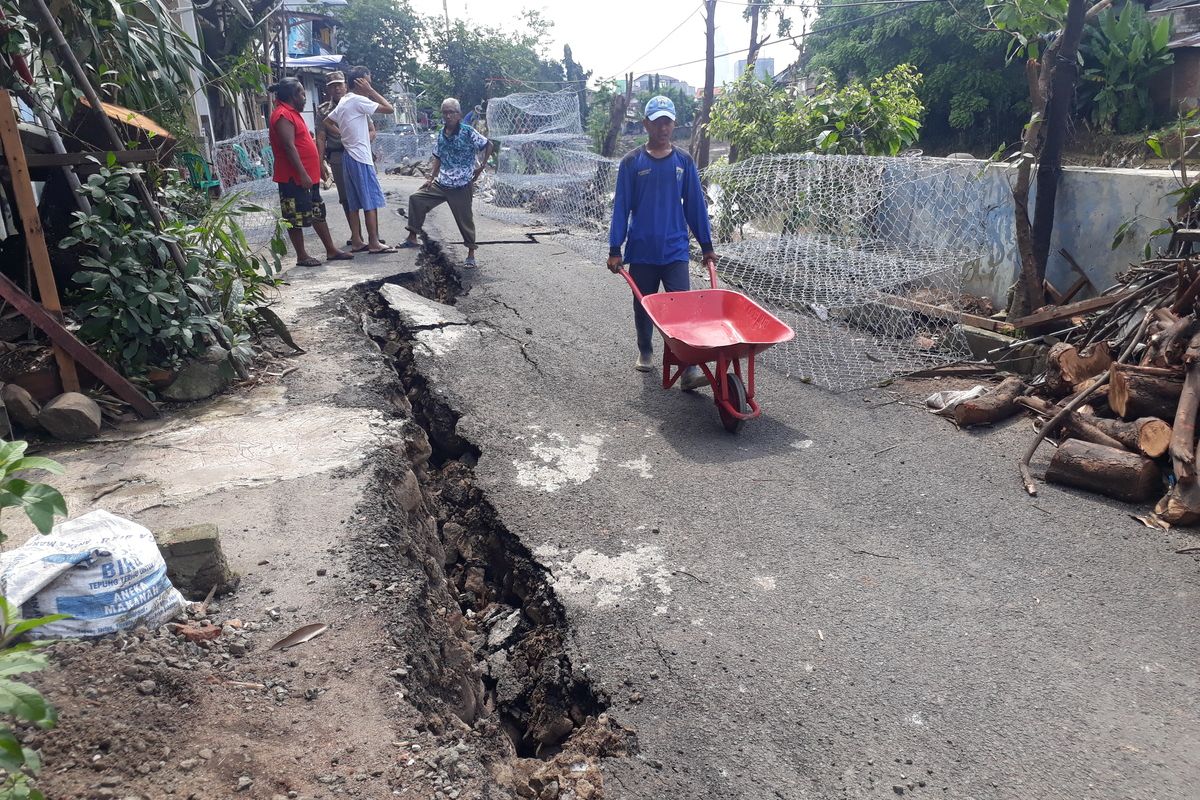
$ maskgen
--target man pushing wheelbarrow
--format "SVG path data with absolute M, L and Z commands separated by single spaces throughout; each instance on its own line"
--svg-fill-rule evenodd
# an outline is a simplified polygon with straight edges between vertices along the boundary
M 649 142 L 624 156 L 619 166 L 609 238 L 610 250 L 607 266 L 613 273 L 620 273 L 623 263 L 629 263 L 629 272 L 642 295 L 655 294 L 661 287 L 667 292 L 689 291 L 690 287 L 689 266 L 689 227 L 701 247 L 705 265 L 716 262 L 706 204 L 697 169 L 691 156 L 671 144 L 676 116 L 674 102 L 666 96 L 655 96 L 646 103 L 643 125 L 649 136 Z M 653 326 L 640 301 L 635 299 L 634 310 L 638 352 L 635 369 L 647 373 L 655 369 L 653 354 Z M 680 382 L 682 390 L 691 391 L 709 382 L 699 367 L 693 366 L 685 370 Z M 621 246 L 626 248 L 622 261 Z
M 791 328 L 741 293 L 717 289 L 716 262 L 707 210 L 697 168 L 689 155 L 671 145 L 675 119 L 674 103 L 667 97 L 655 96 L 647 103 L 643 124 L 650 138 L 647 144 L 623 157 L 618 172 L 610 234 L 609 270 L 624 277 L 634 293 L 638 357 L 634 368 L 647 372 L 653 370 L 653 330 L 657 327 L 664 337 L 663 388 L 670 388 L 676 381 L 688 392 L 710 383 L 723 425 L 731 432 L 738 432 L 746 421 L 762 413 L 754 398 L 756 353 L 795 336 Z M 700 245 L 712 290 L 691 291 L 689 272 L 689 229 Z M 660 284 L 666 293 L 658 294 Z

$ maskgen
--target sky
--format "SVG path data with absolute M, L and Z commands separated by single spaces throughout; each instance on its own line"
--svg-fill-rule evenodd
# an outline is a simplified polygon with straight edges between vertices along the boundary
M 446 0 L 450 17 L 492 27 L 515 29 L 523 9 L 537 10 L 554 23 L 548 57 L 561 61 L 563 44 L 570 44 L 575 60 L 593 73 L 592 84 L 602 77 L 622 78 L 625 72 L 668 74 L 695 87 L 704 86 L 705 26 L 700 0 L 524 0 Z M 716 54 L 748 47 L 750 23 L 742 18 L 743 2 L 719 2 L 716 13 Z M 764 46 L 759 57 L 774 57 L 777 72 L 796 59 L 797 50 L 791 42 Z M 746 56 L 741 53 L 716 60 L 716 84 L 733 79 L 736 60 Z M 414 8 L 423 15 L 443 15 L 443 0 L 409 0 Z M 792 9 L 793 33 L 798 33 L 801 23 L 800 12 Z M 699 59 L 698 63 L 675 66 Z M 774 15 L 768 25 L 773 31 Z

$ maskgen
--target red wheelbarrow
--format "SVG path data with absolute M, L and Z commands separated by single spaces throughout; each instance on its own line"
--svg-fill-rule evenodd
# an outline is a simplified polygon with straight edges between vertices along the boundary
M 790 327 L 741 293 L 717 288 L 715 267 L 709 263 L 711 289 L 657 293 L 644 297 L 626 269 L 619 271 L 665 341 L 663 360 L 663 388 L 668 389 L 678 381 L 686 368 L 699 365 L 711 384 L 717 409 L 724 427 L 733 434 L 739 432 L 747 420 L 760 416 L 762 410 L 755 400 L 755 355 L 771 346 L 791 340 L 795 333 Z M 743 358 L 746 362 L 745 374 L 742 365 Z

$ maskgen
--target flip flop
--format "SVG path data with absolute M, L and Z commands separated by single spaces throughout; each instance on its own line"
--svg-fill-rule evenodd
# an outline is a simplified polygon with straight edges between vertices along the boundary
M 472 268 L 476 268 L 478 266 L 475 257 L 469 257 L 464 260 L 464 267 Z
M 415 243 L 406 239 L 397 247 L 400 249 L 414 249 L 422 247 L 419 243 Z
M 351 253 L 340 251 L 336 254 L 327 258 L 327 261 L 346 261 L 353 260 L 354 257 Z
M 391 247 L 383 247 L 378 250 L 367 250 L 368 254 L 374 255 L 385 254 L 390 254 L 398 252 L 395 248 Z
M 351 253 L 361 253 L 369 251 L 369 245 L 365 244 L 360 247 L 352 249 Z
M 346 241 L 346 246 L 348 247 L 352 247 L 352 243 L 351 239 Z M 386 244 L 385 240 L 380 239 L 380 243 L 382 244 Z
M 306 267 L 312 267 L 321 266 L 323 262 L 317 258 L 309 257 L 309 258 L 297 261 L 297 266 Z

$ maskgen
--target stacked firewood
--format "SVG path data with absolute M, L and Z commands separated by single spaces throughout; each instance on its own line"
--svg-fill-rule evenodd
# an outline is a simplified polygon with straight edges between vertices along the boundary
M 1085 316 L 1070 317 L 1043 311 L 1041 316 L 1074 322 L 1071 330 L 1049 350 L 1044 374 L 1027 385 L 1018 378 L 1008 378 L 985 396 L 959 405 L 953 412 L 960 426 L 992 422 L 1026 409 L 1035 415 L 1038 433 L 1019 465 L 1029 494 L 1038 492 L 1028 464 L 1040 444 L 1049 438 L 1057 445 L 1044 476 L 1047 481 L 1081 488 L 1130 502 L 1157 500 L 1153 514 L 1138 518 L 1148 525 L 1164 527 L 1200 523 L 1200 483 L 1197 472 L 1197 420 L 1200 404 L 1200 255 L 1191 256 L 1191 241 L 1200 241 L 1200 230 L 1177 230 L 1167 250 L 1173 257 L 1152 258 L 1119 277 L 1118 284 L 1087 303 L 1103 308 Z

